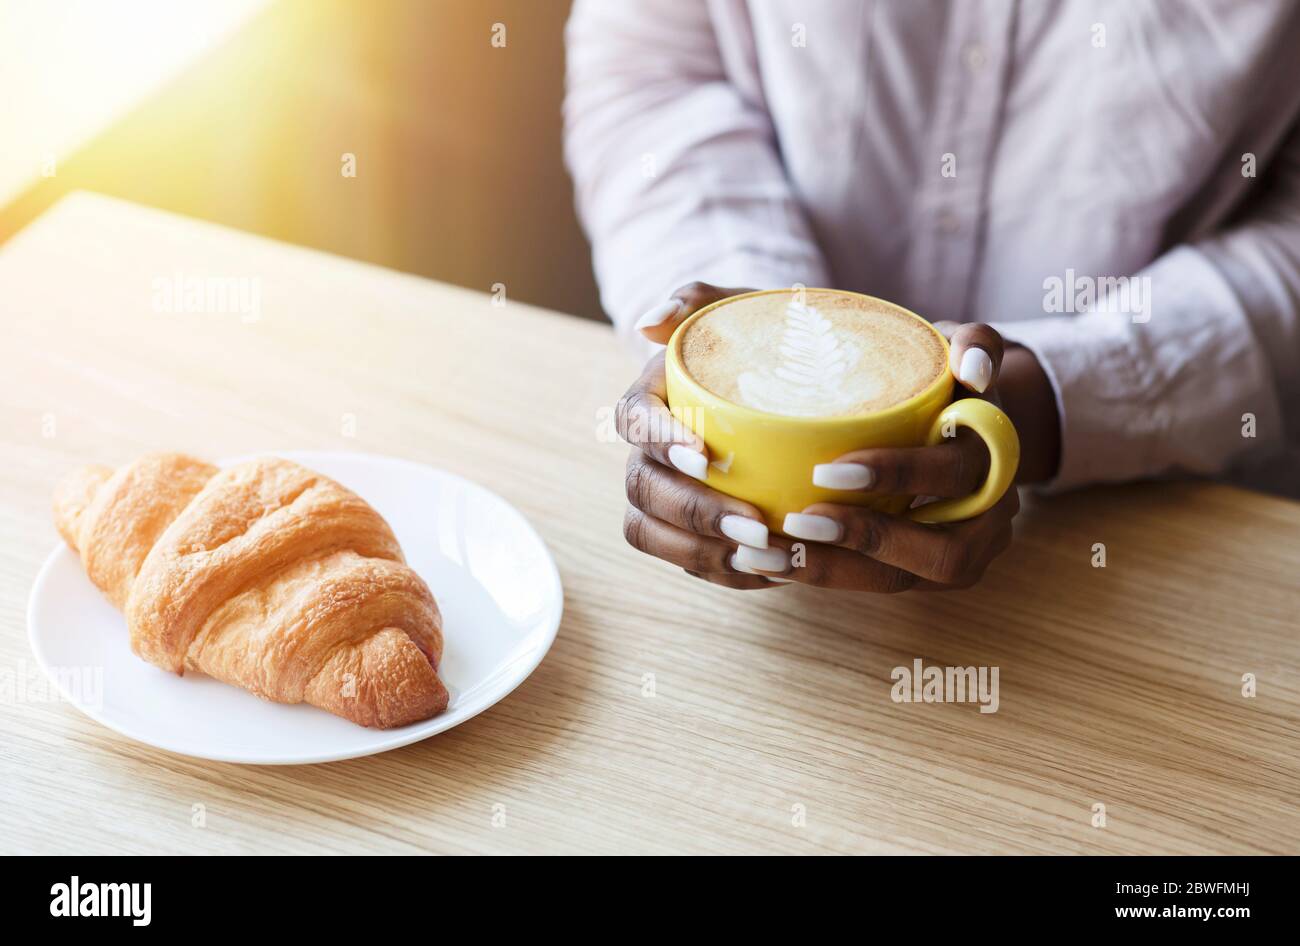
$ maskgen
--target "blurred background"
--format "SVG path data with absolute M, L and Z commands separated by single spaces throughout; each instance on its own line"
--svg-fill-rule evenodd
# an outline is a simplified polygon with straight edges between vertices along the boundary
M 486 292 L 504 282 L 511 298 L 591 318 L 603 318 L 562 155 L 563 31 L 570 0 L 0 0 L 0 243 L 9 238 L 70 190 L 86 189 Z M 347 155 L 354 156 L 355 177 L 342 174 Z

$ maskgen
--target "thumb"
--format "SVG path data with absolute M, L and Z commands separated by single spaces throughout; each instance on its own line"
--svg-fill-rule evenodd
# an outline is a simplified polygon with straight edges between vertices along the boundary
M 950 369 L 955 379 L 972 393 L 981 394 L 988 392 L 995 384 L 1004 353 L 1004 342 L 1000 334 L 990 326 L 980 323 L 959 324 L 948 322 L 935 322 L 934 327 L 948 337 L 950 342 Z
M 635 324 L 635 329 L 652 342 L 667 344 L 674 330 L 688 317 L 699 309 L 721 299 L 751 291 L 745 288 L 723 288 L 700 282 L 693 282 L 673 291 L 668 300 L 647 311 Z

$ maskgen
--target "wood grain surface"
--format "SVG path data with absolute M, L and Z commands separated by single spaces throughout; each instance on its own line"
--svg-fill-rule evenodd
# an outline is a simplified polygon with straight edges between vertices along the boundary
M 1142 485 L 1027 501 L 1015 544 L 973 592 L 872 597 L 794 587 L 738 594 L 703 583 L 626 547 L 621 537 L 623 448 L 610 441 L 607 416 L 636 368 L 606 327 L 476 294 L 85 194 L 70 196 L 0 250 L 0 695 L 0 852 L 642 852 L 1295 853 L 1300 850 L 1300 642 L 1300 505 L 1208 484 Z M 566 589 L 565 619 L 552 652 L 528 681 L 494 709 L 441 736 L 380 756 L 318 766 L 263 768 L 190 760 L 125 740 L 62 702 L 35 699 L 24 611 L 34 575 L 57 542 L 48 503 L 55 478 L 83 462 L 115 464 L 160 447 L 217 457 L 280 449 L 346 449 L 402 456 L 471 477 L 508 498 L 530 518 L 555 553 Z M 999 667 L 999 710 L 982 714 L 974 703 L 894 703 L 891 672 L 920 658 L 925 665 Z M 157 281 L 179 277 L 244 278 L 259 294 L 255 312 L 168 312 Z M 1257 695 L 1243 696 L 1243 674 L 1255 674 Z M 1093 567 L 1095 543 L 1105 544 L 1106 567 Z

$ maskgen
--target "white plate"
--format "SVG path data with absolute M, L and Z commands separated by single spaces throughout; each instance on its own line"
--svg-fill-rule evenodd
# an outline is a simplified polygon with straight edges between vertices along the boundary
M 430 585 L 443 615 L 444 655 L 438 672 L 450 691 L 449 709 L 433 719 L 392 730 L 367 729 L 310 706 L 267 703 L 240 689 L 194 673 L 181 678 L 148 664 L 130 652 L 124 618 L 88 580 L 75 553 L 63 545 L 46 560 L 34 584 L 28 608 L 29 635 L 36 659 L 63 696 L 91 717 L 126 736 L 173 752 L 214 760 L 260 764 L 316 763 L 369 755 L 412 743 L 460 724 L 504 698 L 534 670 L 555 640 L 564 601 L 557 568 L 543 541 L 515 508 L 490 491 L 452 474 L 407 461 L 364 454 L 325 452 L 287 452 L 277 454 L 331 477 L 365 498 L 391 524 L 409 563 Z

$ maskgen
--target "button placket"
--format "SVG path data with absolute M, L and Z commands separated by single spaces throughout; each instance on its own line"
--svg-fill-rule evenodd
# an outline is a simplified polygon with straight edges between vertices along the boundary
M 924 315 L 934 318 L 973 318 L 968 306 L 979 256 L 980 225 L 1005 92 L 1006 64 L 1013 38 L 1014 5 L 1006 0 L 990 0 L 986 2 L 953 4 L 936 93 L 936 108 L 925 159 L 933 162 L 922 175 L 912 247 L 908 263 L 909 295 Z M 941 174 L 943 167 L 953 168 L 954 176 Z

